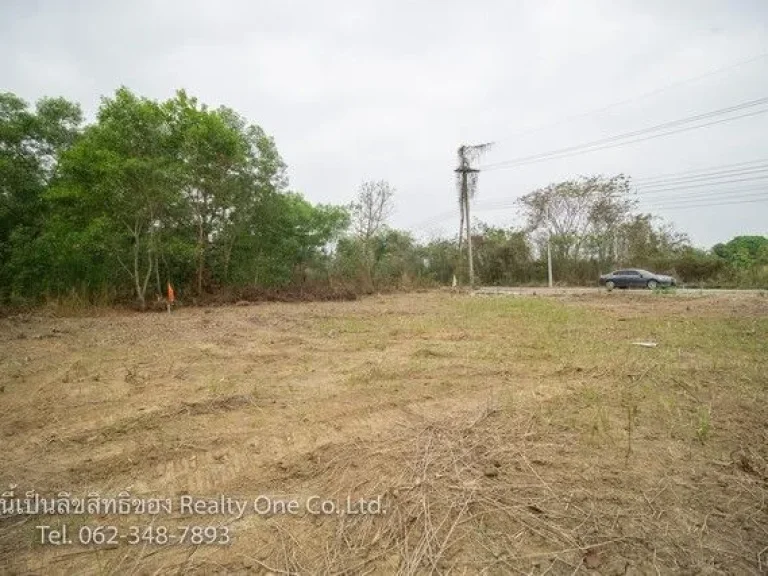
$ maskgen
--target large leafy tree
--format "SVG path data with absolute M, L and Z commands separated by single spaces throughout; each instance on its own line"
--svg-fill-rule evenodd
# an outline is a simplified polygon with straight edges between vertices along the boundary
M 304 283 L 310 275 L 327 265 L 328 247 L 339 238 L 349 224 L 349 214 L 344 208 L 335 206 L 313 206 L 297 193 L 272 194 L 263 200 L 236 248 L 233 258 L 233 270 L 235 275 L 230 281 L 236 284 L 248 283 L 269 286 L 284 286 L 292 282 Z
M 718 244 L 713 247 L 713 252 L 718 256 L 737 268 L 749 268 L 757 265 L 760 266 L 768 265 L 768 237 L 764 236 L 738 236 L 723 244 Z
M 395 189 L 387 181 L 366 181 L 361 184 L 358 190 L 356 199 L 350 204 L 351 222 L 354 238 L 344 246 L 349 256 L 353 256 L 358 263 L 360 276 L 367 289 L 374 289 L 376 280 L 376 267 L 381 258 L 380 246 L 383 238 L 386 234 L 387 221 L 394 209 L 394 199 Z
M 534 191 L 520 198 L 519 202 L 523 210 L 528 230 L 541 238 L 551 237 L 556 260 L 577 259 L 586 254 L 595 253 L 604 258 L 620 224 L 627 220 L 635 203 L 629 194 L 629 180 L 621 174 L 610 178 L 596 176 L 560 182 Z
M 285 167 L 271 139 L 229 109 L 211 110 L 181 92 L 164 104 L 139 97 L 123 87 L 111 98 L 103 99 L 96 122 L 85 131 L 78 143 L 61 156 L 60 177 L 46 195 L 52 212 L 36 248 L 48 250 L 54 290 L 80 282 L 91 289 L 101 284 L 122 285 L 120 277 L 130 281 L 130 289 L 143 307 L 150 287 L 154 284 L 160 293 L 165 277 L 187 284 L 190 279 L 198 293 L 229 279 L 233 251 L 275 216 L 270 213 L 271 197 L 282 197 Z M 274 236 L 270 240 L 278 243 L 284 239 Z
M 426 274 L 424 256 L 420 248 L 409 233 L 392 229 L 388 229 L 377 237 L 374 251 L 376 280 L 377 285 L 391 285 L 408 286 L 417 278 Z
M 315 265 L 323 251 L 349 224 L 348 212 L 340 207 L 312 206 L 298 194 L 286 192 L 285 166 L 272 139 L 259 127 L 250 124 L 229 108 L 210 109 L 182 91 L 166 102 L 161 103 L 138 97 L 126 89 L 119 89 L 113 98 L 104 99 L 95 124 L 87 129 L 78 143 L 61 157 L 61 179 L 47 194 L 55 215 L 47 222 L 46 244 L 55 254 L 52 268 L 61 271 L 55 276 L 66 283 L 87 277 L 89 287 L 101 283 L 114 285 L 130 279 L 130 289 L 143 307 L 154 282 L 160 294 L 165 277 L 200 294 L 228 284 L 282 285 L 305 276 L 307 267 Z
M 180 91 L 175 99 L 165 104 L 170 114 L 176 153 L 182 169 L 182 192 L 188 209 L 189 225 L 194 235 L 196 270 L 196 290 L 200 295 L 211 280 L 210 263 L 210 246 L 222 240 L 230 223 L 236 219 L 236 212 L 244 197 L 251 191 L 246 173 L 247 151 L 245 143 L 238 133 L 218 115 Z
M 623 265 L 651 267 L 666 267 L 665 262 L 678 255 L 688 248 L 690 242 L 687 236 L 676 231 L 669 225 L 659 222 L 650 214 L 636 214 L 619 226 L 617 243 L 619 260 Z
M 81 260 L 103 264 L 101 279 L 91 276 L 90 280 L 108 282 L 117 266 L 130 278 L 133 294 L 144 307 L 147 293 L 153 274 L 159 285 L 161 241 L 170 224 L 170 215 L 183 209 L 178 191 L 182 171 L 172 150 L 168 121 L 163 109 L 158 103 L 135 95 L 125 88 L 120 88 L 113 98 L 104 99 L 98 113 L 97 123 L 87 129 L 78 143 L 61 156 L 61 180 L 50 191 L 49 198 L 55 210 L 47 231 L 62 243 L 59 277 L 74 280 L 71 276 L 80 275 L 82 266 L 71 265 Z
M 183 168 L 182 193 L 188 209 L 186 226 L 193 236 L 195 256 L 195 287 L 198 295 L 215 283 L 226 282 L 230 275 L 233 251 L 252 233 L 252 228 L 263 222 L 269 199 L 286 187 L 285 167 L 273 141 L 260 127 L 249 124 L 230 108 L 209 109 L 182 91 L 164 106 L 168 112 L 178 161 Z
M 478 275 L 484 284 L 497 285 L 510 284 L 528 282 L 530 278 L 532 259 L 532 252 L 525 231 L 480 225 L 481 234 L 477 236 L 476 249 L 476 259 Z
M 421 250 L 422 256 L 422 262 L 425 271 L 425 275 L 432 281 L 442 284 L 450 284 L 454 275 L 456 266 L 456 262 L 459 256 L 459 248 L 455 241 L 446 239 L 436 238 L 427 243 Z
M 199 294 L 227 284 L 256 284 L 276 286 L 307 279 L 315 271 L 329 268 L 331 247 L 351 222 L 347 208 L 311 205 L 298 193 L 287 192 L 286 168 L 272 138 L 229 108 L 211 109 L 181 91 L 165 102 L 146 99 L 123 87 L 101 103 L 94 123 L 80 132 L 80 110 L 62 100 L 42 100 L 35 111 L 11 94 L 0 97 L 0 284 L 7 296 L 13 280 L 17 293 L 61 293 L 76 288 L 89 295 L 102 288 L 116 295 L 131 296 L 144 307 L 154 286 L 160 295 L 166 278 Z
M 45 215 L 43 196 L 47 187 L 56 175 L 58 154 L 72 144 L 78 135 L 82 116 L 79 106 L 61 98 L 45 98 L 38 101 L 34 109 L 16 95 L 9 93 L 0 93 L 0 300 L 6 298 L 14 285 L 23 290 L 24 279 L 32 277 L 41 272 L 34 260 L 35 255 L 29 248 L 39 234 Z
M 629 192 L 629 180 L 622 175 L 607 178 L 602 176 L 583 177 L 550 185 L 527 194 L 518 200 L 523 211 L 528 232 L 539 249 L 539 254 L 544 254 L 548 241 L 551 248 L 552 259 L 559 278 L 576 277 L 580 283 L 594 276 L 600 268 L 612 266 L 617 259 L 617 236 L 621 224 L 627 220 L 635 203 Z

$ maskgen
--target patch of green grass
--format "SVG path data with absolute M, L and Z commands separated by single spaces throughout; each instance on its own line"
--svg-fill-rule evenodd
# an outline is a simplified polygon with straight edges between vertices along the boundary
M 592 386 L 586 386 L 580 390 L 579 394 L 583 401 L 587 406 L 594 406 L 600 404 L 602 397 L 600 391 L 596 388 Z
M 704 407 L 700 407 L 697 416 L 697 422 L 696 435 L 699 441 L 704 444 L 710 436 L 711 432 L 711 408 L 708 406 Z
M 411 355 L 415 358 L 447 358 L 452 357 L 452 354 L 445 351 L 439 351 L 432 348 L 420 348 Z
M 334 321 L 340 332 L 337 337 L 352 345 L 365 344 L 360 350 L 384 350 L 383 362 L 355 367 L 348 376 L 349 385 L 377 388 L 400 387 L 401 391 L 431 383 L 433 393 L 443 395 L 460 389 L 496 387 L 498 404 L 504 412 L 526 404 L 526 396 L 515 397 L 517 383 L 540 379 L 545 386 L 540 407 L 548 422 L 538 421 L 538 426 L 564 426 L 580 433 L 585 443 L 599 446 L 608 443 L 621 452 L 636 453 L 642 443 L 664 438 L 689 439 L 693 430 L 702 443 L 711 437 L 711 412 L 697 407 L 714 402 L 716 390 L 729 389 L 737 397 L 744 392 L 753 395 L 768 388 L 768 320 L 745 315 L 708 313 L 704 315 L 691 314 L 673 300 L 638 307 L 629 318 L 619 319 L 615 307 L 605 309 L 573 299 L 499 297 L 495 298 L 443 298 L 432 302 L 428 313 L 409 315 L 386 314 L 372 318 L 339 318 Z M 632 341 L 657 341 L 656 349 L 631 346 Z M 357 332 L 360 321 L 370 329 L 368 335 Z M 672 294 L 670 289 L 657 291 L 661 295 Z M 686 382 L 684 389 L 676 382 Z

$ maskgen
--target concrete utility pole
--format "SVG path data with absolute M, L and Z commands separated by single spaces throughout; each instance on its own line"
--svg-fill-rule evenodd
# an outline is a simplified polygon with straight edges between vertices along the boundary
M 478 169 L 469 168 L 465 158 L 465 162 L 455 171 L 461 175 L 461 193 L 466 223 L 467 244 L 469 272 L 469 283 L 471 287 L 474 286 L 474 271 L 472 245 L 470 217 L 470 204 L 468 180 L 468 174 L 480 172 Z
M 459 165 L 455 170 L 459 178 L 459 187 L 460 207 L 462 211 L 462 215 L 466 220 L 467 248 L 468 253 L 469 281 L 470 286 L 474 286 L 474 268 L 472 246 L 470 212 L 470 196 L 474 195 L 477 179 L 476 174 L 481 170 L 470 167 L 470 161 L 477 158 L 481 154 L 490 147 L 490 143 L 472 146 L 461 146 L 458 151 L 459 155 Z

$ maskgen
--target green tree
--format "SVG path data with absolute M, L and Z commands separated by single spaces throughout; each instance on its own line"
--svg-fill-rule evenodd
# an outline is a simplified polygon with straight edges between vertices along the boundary
M 637 214 L 619 227 L 617 240 L 618 256 L 618 265 L 656 268 L 660 266 L 669 268 L 669 262 L 689 247 L 690 241 L 686 235 L 676 232 L 672 227 L 657 222 L 657 218 L 650 214 Z
M 313 206 L 297 193 L 280 193 L 271 195 L 263 199 L 232 254 L 232 282 L 239 285 L 251 284 L 272 287 L 286 286 L 293 281 L 303 284 L 311 274 L 327 276 L 327 249 L 346 229 L 349 223 L 349 216 L 345 208 L 333 206 Z
M 97 116 L 97 123 L 88 128 L 77 143 L 62 155 L 60 168 L 61 178 L 47 195 L 54 212 L 47 228 L 47 245 L 54 239 L 62 247 L 54 261 L 58 277 L 72 282 L 89 262 L 102 262 L 108 269 L 118 264 L 130 279 L 133 292 L 142 307 L 146 306 L 146 295 L 153 273 L 159 275 L 159 242 L 172 210 L 179 207 L 178 183 L 179 167 L 171 153 L 167 119 L 161 107 L 155 102 L 139 97 L 122 87 L 114 96 L 103 100 Z M 89 279 L 106 281 L 113 275 L 104 271 L 100 279 L 91 274 Z
M 386 286 L 409 287 L 419 280 L 425 272 L 424 257 L 422 252 L 410 234 L 399 230 L 388 229 L 375 237 L 374 248 L 374 255 L 375 285 L 380 286 Z
M 357 199 L 350 205 L 351 225 L 356 241 L 345 244 L 346 254 L 357 259 L 362 273 L 362 279 L 369 291 L 375 289 L 376 273 L 375 269 L 381 255 L 376 251 L 381 249 L 382 235 L 386 232 L 387 221 L 394 208 L 393 202 L 395 190 L 387 181 L 367 181 L 362 183 L 358 190 Z
M 89 295 L 103 289 L 122 297 L 132 297 L 143 307 L 153 284 L 161 295 L 166 277 L 183 290 L 190 287 L 198 294 L 230 285 L 284 286 L 292 282 L 304 283 L 311 277 L 328 278 L 332 247 L 351 222 L 348 210 L 337 206 L 314 206 L 296 193 L 288 192 L 284 164 L 271 137 L 229 108 L 210 109 L 182 91 L 166 102 L 152 101 L 122 88 L 101 103 L 95 122 L 81 132 L 79 109 L 63 100 L 42 100 L 33 113 L 22 100 L 7 94 L 0 97 L 0 293 L 6 299 L 13 279 L 16 291 L 60 294 L 76 288 Z M 391 196 L 383 195 L 382 213 L 371 216 L 370 225 L 383 226 Z
M 438 238 L 432 240 L 425 245 L 421 251 L 425 270 L 425 275 L 433 281 L 445 285 L 451 284 L 456 267 L 456 263 L 460 257 L 460 249 L 453 240 L 442 239 Z
M 40 232 L 45 217 L 44 192 L 56 174 L 58 154 L 72 144 L 78 135 L 82 116 L 79 106 L 61 98 L 45 98 L 38 101 L 34 110 L 30 109 L 27 103 L 12 93 L 0 93 L 0 301 L 7 299 L 13 290 L 20 291 L 26 278 L 43 272 L 31 247 Z
M 195 286 L 198 294 L 215 284 L 226 283 L 231 273 L 232 255 L 240 242 L 253 235 L 253 228 L 261 226 L 270 210 L 272 196 L 281 192 L 286 185 L 285 166 L 277 151 L 274 141 L 258 126 L 248 124 L 245 119 L 229 108 L 209 109 L 182 91 L 164 105 L 171 118 L 171 127 L 177 155 L 182 167 L 182 191 L 188 208 L 186 229 L 194 235 L 196 270 Z
M 250 183 L 247 177 L 247 147 L 240 134 L 220 115 L 199 104 L 196 99 L 190 98 L 183 92 L 179 92 L 175 99 L 166 103 L 171 119 L 172 132 L 175 145 L 174 150 L 183 169 L 181 175 L 183 196 L 188 210 L 189 224 L 194 233 L 196 269 L 196 290 L 199 296 L 211 280 L 211 269 L 210 245 L 222 242 L 230 234 L 229 225 L 240 217 L 233 209 L 250 191 Z
M 584 177 L 549 185 L 523 196 L 519 200 L 526 222 L 526 227 L 541 254 L 545 253 L 546 241 L 550 241 L 555 266 L 564 280 L 570 275 L 592 275 L 596 270 L 576 272 L 581 260 L 594 260 L 597 268 L 611 265 L 616 259 L 616 239 L 619 227 L 628 219 L 635 203 L 629 192 L 629 179 L 622 174 L 608 178 L 601 176 Z
M 532 269 L 532 251 L 527 236 L 524 231 L 498 228 L 480 224 L 481 233 L 477 238 L 475 255 L 478 275 L 484 284 L 497 285 L 507 285 L 524 283 L 530 281 Z
M 764 265 L 768 264 L 768 237 L 764 236 L 738 236 L 731 239 L 727 244 L 718 244 L 713 247 L 713 252 L 718 256 L 729 262 L 733 266 L 744 269 L 759 265 Z

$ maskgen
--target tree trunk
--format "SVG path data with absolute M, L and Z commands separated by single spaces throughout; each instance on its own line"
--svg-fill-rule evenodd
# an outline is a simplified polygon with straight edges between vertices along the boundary
M 233 250 L 234 244 L 234 240 L 227 244 L 225 255 L 223 276 L 225 281 L 229 282 L 229 272 L 230 268 L 231 256 Z
M 203 273 L 205 258 L 205 237 L 203 220 L 201 215 L 199 222 L 198 231 L 198 249 L 197 292 L 198 296 L 202 296 Z
M 138 222 L 135 222 L 132 230 L 133 240 L 133 274 L 132 272 L 136 294 L 142 309 L 145 309 L 146 305 L 144 293 L 141 288 L 139 268 L 140 260 L 140 250 L 141 246 L 140 241 L 140 226 Z
M 145 309 L 146 305 L 144 294 L 141 288 L 139 270 L 139 240 L 138 235 L 135 238 L 133 260 L 133 274 L 136 294 L 142 309 Z
M 154 261 L 151 241 L 148 240 L 147 251 L 148 268 L 142 282 L 139 270 L 141 249 L 141 228 L 138 222 L 134 224 L 132 231 L 134 241 L 133 248 L 133 270 L 132 275 L 137 298 L 139 302 L 141 309 L 146 309 L 146 293 L 149 282 L 152 275 Z
M 155 267 L 156 283 L 158 295 L 158 298 L 162 298 L 163 292 L 160 278 L 160 274 L 159 269 L 160 269 L 158 256 L 156 254 L 155 259 Z
M 376 290 L 375 274 L 376 266 L 377 262 L 375 254 L 371 253 L 370 256 L 370 264 L 368 270 L 368 277 L 370 286 L 372 291 L 375 292 Z
M 152 274 L 154 260 L 153 259 L 152 249 L 149 246 L 147 250 L 148 267 L 142 286 L 141 291 L 142 289 L 141 296 L 142 308 L 146 307 L 145 306 L 145 301 L 147 288 Z

